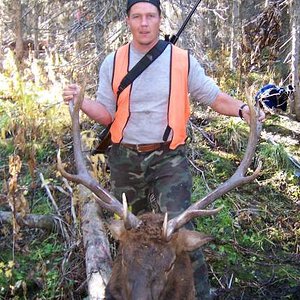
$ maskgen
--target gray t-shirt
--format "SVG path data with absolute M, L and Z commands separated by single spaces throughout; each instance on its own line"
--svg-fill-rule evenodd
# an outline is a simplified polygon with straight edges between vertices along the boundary
M 137 77 L 133 83 L 130 100 L 130 118 L 124 130 L 124 134 L 122 142 L 133 144 L 144 144 L 162 142 L 164 133 L 167 126 L 167 114 L 169 91 L 170 53 L 170 46 L 167 46 L 164 52 L 141 74 Z M 193 56 L 190 54 L 190 66 L 188 82 L 188 89 L 191 97 L 203 105 L 211 105 L 214 101 L 219 92 L 219 88 L 210 77 L 206 76 L 204 70 Z M 99 78 L 99 84 L 97 94 L 97 100 L 103 104 L 114 118 L 116 107 L 116 98 L 112 90 L 112 80 L 114 53 L 110 53 L 105 59 L 100 67 Z M 130 50 L 130 70 L 145 54 L 136 50 L 131 43 Z

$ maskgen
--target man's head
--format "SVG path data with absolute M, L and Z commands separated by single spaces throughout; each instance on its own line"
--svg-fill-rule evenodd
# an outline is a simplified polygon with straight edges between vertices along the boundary
M 159 33 L 161 21 L 160 9 L 159 7 L 160 1 L 158 0 L 138 1 L 140 0 L 127 0 L 127 6 L 128 10 L 126 20 L 128 26 L 132 34 L 133 40 L 133 44 L 139 51 L 146 52 L 154 46 L 157 42 L 159 37 Z
M 135 4 L 139 2 L 146 2 L 151 4 L 157 7 L 157 8 L 159 12 L 159 14 L 161 13 L 160 4 L 160 0 L 127 0 L 127 6 L 126 11 L 128 16 L 131 7 Z

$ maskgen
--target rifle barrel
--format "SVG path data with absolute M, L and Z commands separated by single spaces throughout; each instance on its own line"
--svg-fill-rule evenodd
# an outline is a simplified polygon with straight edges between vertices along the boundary
M 175 45 L 177 41 L 178 40 L 180 35 L 185 28 L 191 17 L 195 11 L 202 0 L 198 0 L 197 2 L 192 9 L 182 25 L 179 30 L 177 34 L 173 35 L 170 40 L 171 43 Z

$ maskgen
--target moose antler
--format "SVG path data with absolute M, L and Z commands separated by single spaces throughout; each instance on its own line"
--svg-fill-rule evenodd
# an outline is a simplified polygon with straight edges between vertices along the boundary
M 170 239 L 173 232 L 180 228 L 192 219 L 196 217 L 207 215 L 212 215 L 217 213 L 221 208 L 216 209 L 212 210 L 202 210 L 207 206 L 212 203 L 221 196 L 233 189 L 241 185 L 249 182 L 255 179 L 258 175 L 261 169 L 262 164 L 259 162 L 258 166 L 252 174 L 247 176 L 245 175 L 250 165 L 255 152 L 256 147 L 260 133 L 261 129 L 261 124 L 257 122 L 256 112 L 254 108 L 251 100 L 252 98 L 248 89 L 246 89 L 246 97 L 247 99 L 251 117 L 250 124 L 250 132 L 247 147 L 242 161 L 239 166 L 235 172 L 229 179 L 212 191 L 207 195 L 192 205 L 179 215 L 176 217 L 168 221 L 167 226 L 167 230 L 165 230 L 164 236 L 166 240 Z
M 72 132 L 73 136 L 74 152 L 77 174 L 71 174 L 66 171 L 62 165 L 60 154 L 60 151 L 58 151 L 57 158 L 57 167 L 60 172 L 62 176 L 71 181 L 82 184 L 92 191 L 96 196 L 96 200 L 99 202 L 100 206 L 116 214 L 122 218 L 127 228 L 133 228 L 138 226 L 140 222 L 138 218 L 133 214 L 128 211 L 124 212 L 122 204 L 111 194 L 104 188 L 100 185 L 98 181 L 93 178 L 88 171 L 85 162 L 82 151 L 81 139 L 80 134 L 80 127 L 79 114 L 80 108 L 84 98 L 86 83 L 84 82 L 78 96 L 78 99 L 74 105 L 73 101 L 70 101 L 69 106 L 70 114 L 72 121 Z

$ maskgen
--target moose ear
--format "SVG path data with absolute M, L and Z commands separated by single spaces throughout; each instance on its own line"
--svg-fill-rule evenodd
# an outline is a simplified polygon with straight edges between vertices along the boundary
M 183 229 L 178 232 L 177 243 L 177 249 L 180 251 L 191 251 L 195 250 L 201 246 L 213 240 L 213 237 L 204 234 L 199 232 Z
M 121 240 L 123 233 L 127 232 L 126 231 L 123 220 L 113 220 L 108 226 L 114 239 L 119 240 Z

